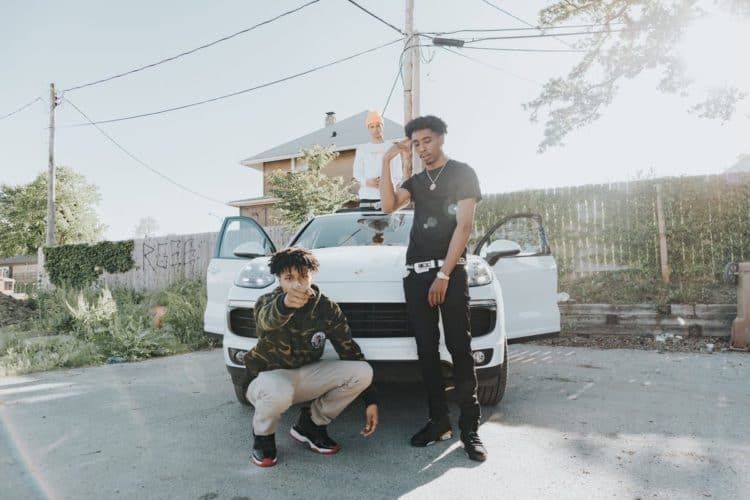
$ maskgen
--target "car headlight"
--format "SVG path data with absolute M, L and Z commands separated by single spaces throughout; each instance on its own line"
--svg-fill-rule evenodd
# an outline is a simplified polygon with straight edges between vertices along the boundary
M 275 276 L 270 273 L 269 267 L 265 264 L 255 264 L 251 263 L 242 270 L 235 281 L 235 285 L 246 288 L 264 288 L 274 283 L 275 281 Z
M 468 283 L 470 287 L 486 285 L 492 282 L 493 278 L 493 272 L 490 266 L 484 260 L 470 260 L 467 265 Z

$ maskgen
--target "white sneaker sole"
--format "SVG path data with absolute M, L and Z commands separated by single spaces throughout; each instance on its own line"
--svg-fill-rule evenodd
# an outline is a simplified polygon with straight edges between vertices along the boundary
M 292 438 L 296 441 L 301 444 L 305 444 L 313 451 L 320 454 L 329 455 L 335 454 L 340 450 L 339 446 L 333 449 L 321 448 L 317 446 L 308 438 L 297 432 L 293 426 L 290 430 L 290 434 Z

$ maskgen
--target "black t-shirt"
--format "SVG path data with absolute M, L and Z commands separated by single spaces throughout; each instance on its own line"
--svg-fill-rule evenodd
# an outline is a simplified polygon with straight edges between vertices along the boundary
M 458 201 L 471 198 L 481 201 L 481 191 L 476 173 L 469 165 L 453 160 L 449 160 L 444 167 L 430 171 L 430 177 L 435 181 L 435 190 L 429 190 L 432 182 L 424 170 L 403 182 L 402 187 L 410 192 L 414 207 L 414 220 L 410 235 L 410 239 L 405 262 L 411 264 L 428 260 L 445 258 L 454 231 L 457 225 L 456 216 Z

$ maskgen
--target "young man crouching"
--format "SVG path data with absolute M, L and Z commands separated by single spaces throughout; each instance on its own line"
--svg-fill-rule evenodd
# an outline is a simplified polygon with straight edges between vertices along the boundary
M 373 434 L 378 424 L 378 411 L 375 388 L 372 384 L 372 368 L 366 361 L 357 343 L 353 340 L 346 318 L 337 304 L 320 292 L 317 286 L 312 284 L 313 273 L 318 270 L 319 264 L 315 256 L 308 250 L 295 246 L 278 252 L 270 258 L 270 272 L 278 277 L 280 286 L 257 300 L 255 307 L 255 317 L 258 342 L 245 356 L 246 372 L 251 380 L 247 392 L 248 399 L 254 406 L 253 428 L 254 440 L 252 460 L 257 466 L 266 467 L 275 465 L 277 461 L 275 434 L 281 416 L 291 405 L 312 400 L 312 405 L 303 407 L 296 422 L 290 430 L 291 437 L 318 453 L 335 454 L 341 447 L 327 434 L 327 426 L 361 393 L 366 404 L 366 422 L 361 434 L 366 437 Z M 341 360 L 321 360 L 326 339 L 330 340 Z

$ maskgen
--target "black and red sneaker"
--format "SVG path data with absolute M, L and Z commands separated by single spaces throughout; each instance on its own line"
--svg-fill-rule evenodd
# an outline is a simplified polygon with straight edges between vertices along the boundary
M 323 425 L 319 426 L 312 421 L 309 407 L 302 407 L 296 423 L 291 427 L 290 434 L 293 439 L 302 444 L 308 445 L 311 450 L 315 452 L 328 455 L 337 453 L 341 447 L 327 434 L 327 426 Z
M 270 467 L 276 465 L 277 461 L 277 451 L 275 441 L 275 434 L 269 434 L 271 435 L 262 436 L 254 435 L 254 439 L 253 450 L 251 454 L 251 459 L 254 464 L 261 467 Z

